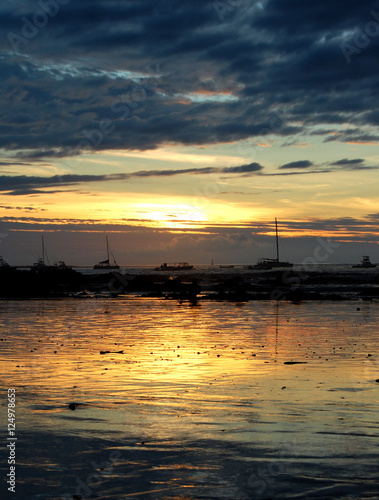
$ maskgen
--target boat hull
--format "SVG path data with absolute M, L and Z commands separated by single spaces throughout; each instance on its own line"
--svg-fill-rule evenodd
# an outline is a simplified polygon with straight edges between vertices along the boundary
M 363 264 L 357 264 L 359 265 L 354 265 L 351 267 L 356 268 L 366 269 L 369 268 L 375 268 L 378 266 L 375 264 L 371 264 L 367 265 L 369 264 L 361 265 Z
M 93 269 L 100 269 L 104 270 L 115 269 L 120 269 L 120 266 L 116 265 L 104 265 L 98 264 L 93 266 Z
M 252 269 L 260 269 L 267 270 L 279 268 L 292 268 L 294 264 L 293 263 L 276 261 L 265 261 L 261 262 L 258 262 L 256 265 L 252 266 Z
M 363 256 L 361 263 L 351 266 L 354 268 L 362 268 L 364 269 L 369 268 L 373 268 L 377 267 L 377 265 L 370 262 L 369 256 Z
M 186 261 L 182 263 L 174 264 L 170 264 L 164 263 L 160 266 L 154 269 L 156 271 L 182 271 L 189 270 L 193 269 L 193 265 L 189 265 Z

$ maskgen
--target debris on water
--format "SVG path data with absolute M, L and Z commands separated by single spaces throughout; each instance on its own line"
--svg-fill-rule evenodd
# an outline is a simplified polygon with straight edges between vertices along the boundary
M 286 365 L 302 364 L 306 364 L 309 362 L 299 361 L 288 361 L 283 363 Z
M 70 403 L 69 405 L 69 409 L 73 411 L 75 410 L 78 405 L 79 407 L 79 404 L 77 403 Z
M 111 353 L 122 354 L 125 352 L 122 350 L 120 351 L 100 351 L 100 354 L 106 354 Z

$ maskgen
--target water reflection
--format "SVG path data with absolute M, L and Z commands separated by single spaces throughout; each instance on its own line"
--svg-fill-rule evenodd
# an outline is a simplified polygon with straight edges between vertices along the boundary
M 0 304 L 2 322 L 0 334 L 2 387 L 14 386 L 17 392 L 18 429 L 25 445 L 23 473 L 29 477 L 22 491 L 29 493 L 30 482 L 40 478 L 43 470 L 32 461 L 35 449 L 45 464 L 53 463 L 51 475 L 64 493 L 66 485 L 57 472 L 64 462 L 61 442 L 75 438 L 81 451 L 73 445 L 71 465 L 66 468 L 75 480 L 81 468 L 90 475 L 94 454 L 109 455 L 111 449 L 119 450 L 124 458 L 112 478 L 102 478 L 99 498 L 127 498 L 123 486 L 128 479 L 128 493 L 163 490 L 145 494 L 145 498 L 160 498 L 167 494 L 210 497 L 209 484 L 215 484 L 212 498 L 244 498 L 265 497 L 283 491 L 296 477 L 307 477 L 309 489 L 316 489 L 316 476 L 323 475 L 333 487 L 350 475 L 366 474 L 367 484 L 371 484 L 372 464 L 377 460 L 378 374 L 376 325 L 378 318 L 377 303 L 365 303 L 358 306 L 347 303 L 306 303 L 298 305 L 282 302 L 251 302 L 243 304 L 204 302 L 195 307 L 173 301 L 150 299 L 101 300 L 4 302 Z M 37 435 L 48 432 L 52 446 L 42 445 Z M 274 498 L 293 498 L 296 485 L 284 496 Z M 100 438 L 104 444 L 95 451 L 94 445 Z M 136 461 L 129 453 L 138 454 Z M 1 418 L 6 419 L 3 406 Z

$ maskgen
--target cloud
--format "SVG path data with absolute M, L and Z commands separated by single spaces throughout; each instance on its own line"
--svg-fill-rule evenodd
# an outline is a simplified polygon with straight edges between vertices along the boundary
M 296 161 L 285 164 L 279 167 L 279 169 L 303 169 L 312 167 L 314 165 L 313 162 L 312 162 L 308 160 L 303 160 L 301 161 Z
M 8 206 L 2 205 L 1 204 L 0 209 L 7 210 L 12 210 L 31 211 L 35 211 L 39 212 L 46 211 L 46 209 L 33 207 L 27 206 L 19 207 L 21 206 Z
M 232 167 L 212 167 L 181 169 L 151 170 L 126 173 L 95 175 L 86 175 L 72 174 L 56 175 L 49 177 L 28 176 L 24 175 L 16 176 L 0 176 L 0 192 L 9 195 L 24 195 L 59 192 L 66 192 L 65 190 L 51 191 L 50 188 L 57 187 L 73 186 L 90 183 L 118 181 L 126 181 L 133 178 L 166 177 L 181 175 L 202 175 L 223 173 L 239 175 L 255 175 L 263 170 L 263 166 L 257 163 L 252 164 Z
M 379 213 L 366 214 L 360 218 L 349 217 L 331 218 L 294 219 L 287 221 L 280 221 L 280 230 L 283 240 L 294 240 L 294 246 L 299 246 L 296 242 L 298 238 L 311 239 L 314 250 L 315 238 L 320 236 L 324 238 L 329 236 L 336 241 L 347 239 L 360 241 L 367 237 L 372 241 L 379 241 L 378 225 L 379 221 Z M 129 218 L 113 220 L 98 218 L 89 219 L 71 218 L 64 219 L 58 218 L 24 216 L 20 217 L 2 217 L 3 231 L 11 230 L 16 232 L 22 230 L 28 230 L 32 228 L 36 231 L 44 230 L 49 231 L 68 231 L 124 233 L 138 226 L 138 231 L 149 232 L 150 228 L 156 228 L 156 220 L 143 218 Z M 274 225 L 272 221 L 258 221 L 245 219 L 237 229 L 230 223 L 211 224 L 207 222 L 196 222 L 198 234 L 213 235 L 217 238 L 225 238 L 234 246 L 248 242 L 249 238 L 272 233 Z M 180 228 L 180 233 L 192 233 L 193 229 L 190 224 L 187 229 Z M 296 232 L 296 238 L 286 237 L 286 233 L 290 234 Z M 170 227 L 167 232 L 174 231 Z
M 307 174 L 328 173 L 342 171 L 367 170 L 375 170 L 379 168 L 378 166 L 373 166 L 365 165 L 365 159 L 342 159 L 334 162 L 328 162 L 318 165 L 316 165 L 312 162 L 308 160 L 304 160 L 291 162 L 278 167 L 279 170 L 295 170 L 290 172 L 275 172 L 271 174 L 262 174 L 265 175 L 298 175 Z
M 309 6 L 305 2 L 276 0 L 259 2 L 231 2 L 222 19 L 213 2 L 194 0 L 152 0 L 120 2 L 98 0 L 61 3 L 56 15 L 47 17 L 46 25 L 33 29 L 33 20 L 41 8 L 38 2 L 26 0 L 21 3 L 8 2 L 1 4 L 0 75 L 2 82 L 1 105 L 0 147 L 29 159 L 62 158 L 90 151 L 121 149 L 148 150 L 169 143 L 189 145 L 214 144 L 268 136 L 290 137 L 293 142 L 300 134 L 337 128 L 347 123 L 361 132 L 354 134 L 342 133 L 324 140 L 331 141 L 372 143 L 379 141 L 375 128 L 379 122 L 379 105 L 376 101 L 378 37 L 371 37 L 367 46 L 347 63 L 340 46 L 361 27 L 374 20 L 370 12 L 379 10 L 378 0 L 362 3 L 352 0 L 320 1 Z M 208 92 L 206 101 L 190 99 Z M 29 37 L 25 37 L 25 18 L 29 23 Z
M 253 163 L 245 165 L 234 167 L 228 167 L 220 169 L 220 172 L 225 173 L 235 173 L 248 174 L 255 173 L 259 172 L 263 170 L 263 166 L 258 163 L 254 162 Z
M 364 161 L 364 159 L 344 159 L 331 163 L 331 165 L 336 166 L 352 166 L 361 165 Z
M 366 216 L 368 220 L 373 221 L 375 223 L 379 223 L 379 212 L 377 213 L 369 214 Z
M 365 165 L 365 160 L 363 159 L 345 159 L 347 158 L 334 162 L 333 162 L 329 164 L 332 168 L 334 170 L 343 170 L 347 171 L 362 170 L 375 170 L 379 168 L 378 166 L 373 166 Z
M 371 145 L 377 145 L 379 142 L 379 136 L 373 130 L 367 129 L 358 129 L 349 129 L 342 131 L 337 131 L 332 134 L 329 134 L 324 140 L 324 142 L 339 142 L 352 144 Z
M 37 189 L 39 188 L 48 188 L 58 186 L 69 186 L 89 182 L 95 182 L 111 180 L 120 180 L 126 177 L 122 174 L 100 175 L 86 175 L 67 174 L 59 176 L 43 177 L 21 175 L 19 176 L 0 176 L 0 191 L 13 191 L 13 194 L 44 192 Z

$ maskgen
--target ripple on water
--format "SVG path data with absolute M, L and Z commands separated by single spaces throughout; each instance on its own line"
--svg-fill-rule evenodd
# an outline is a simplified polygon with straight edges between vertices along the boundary
M 359 497 L 379 495 L 376 483 L 378 455 L 378 341 L 377 337 L 378 303 L 361 303 L 359 312 L 347 302 L 306 303 L 296 306 L 289 303 L 251 302 L 244 304 L 205 302 L 194 308 L 170 300 L 115 299 L 6 302 L 0 303 L 0 353 L 2 394 L 11 386 L 16 389 L 17 430 L 20 461 L 18 465 L 19 491 L 26 498 L 62 498 L 72 498 L 73 494 L 103 498 L 253 498 L 344 498 L 348 495 Z M 4 404 L 0 417 L 6 419 Z

